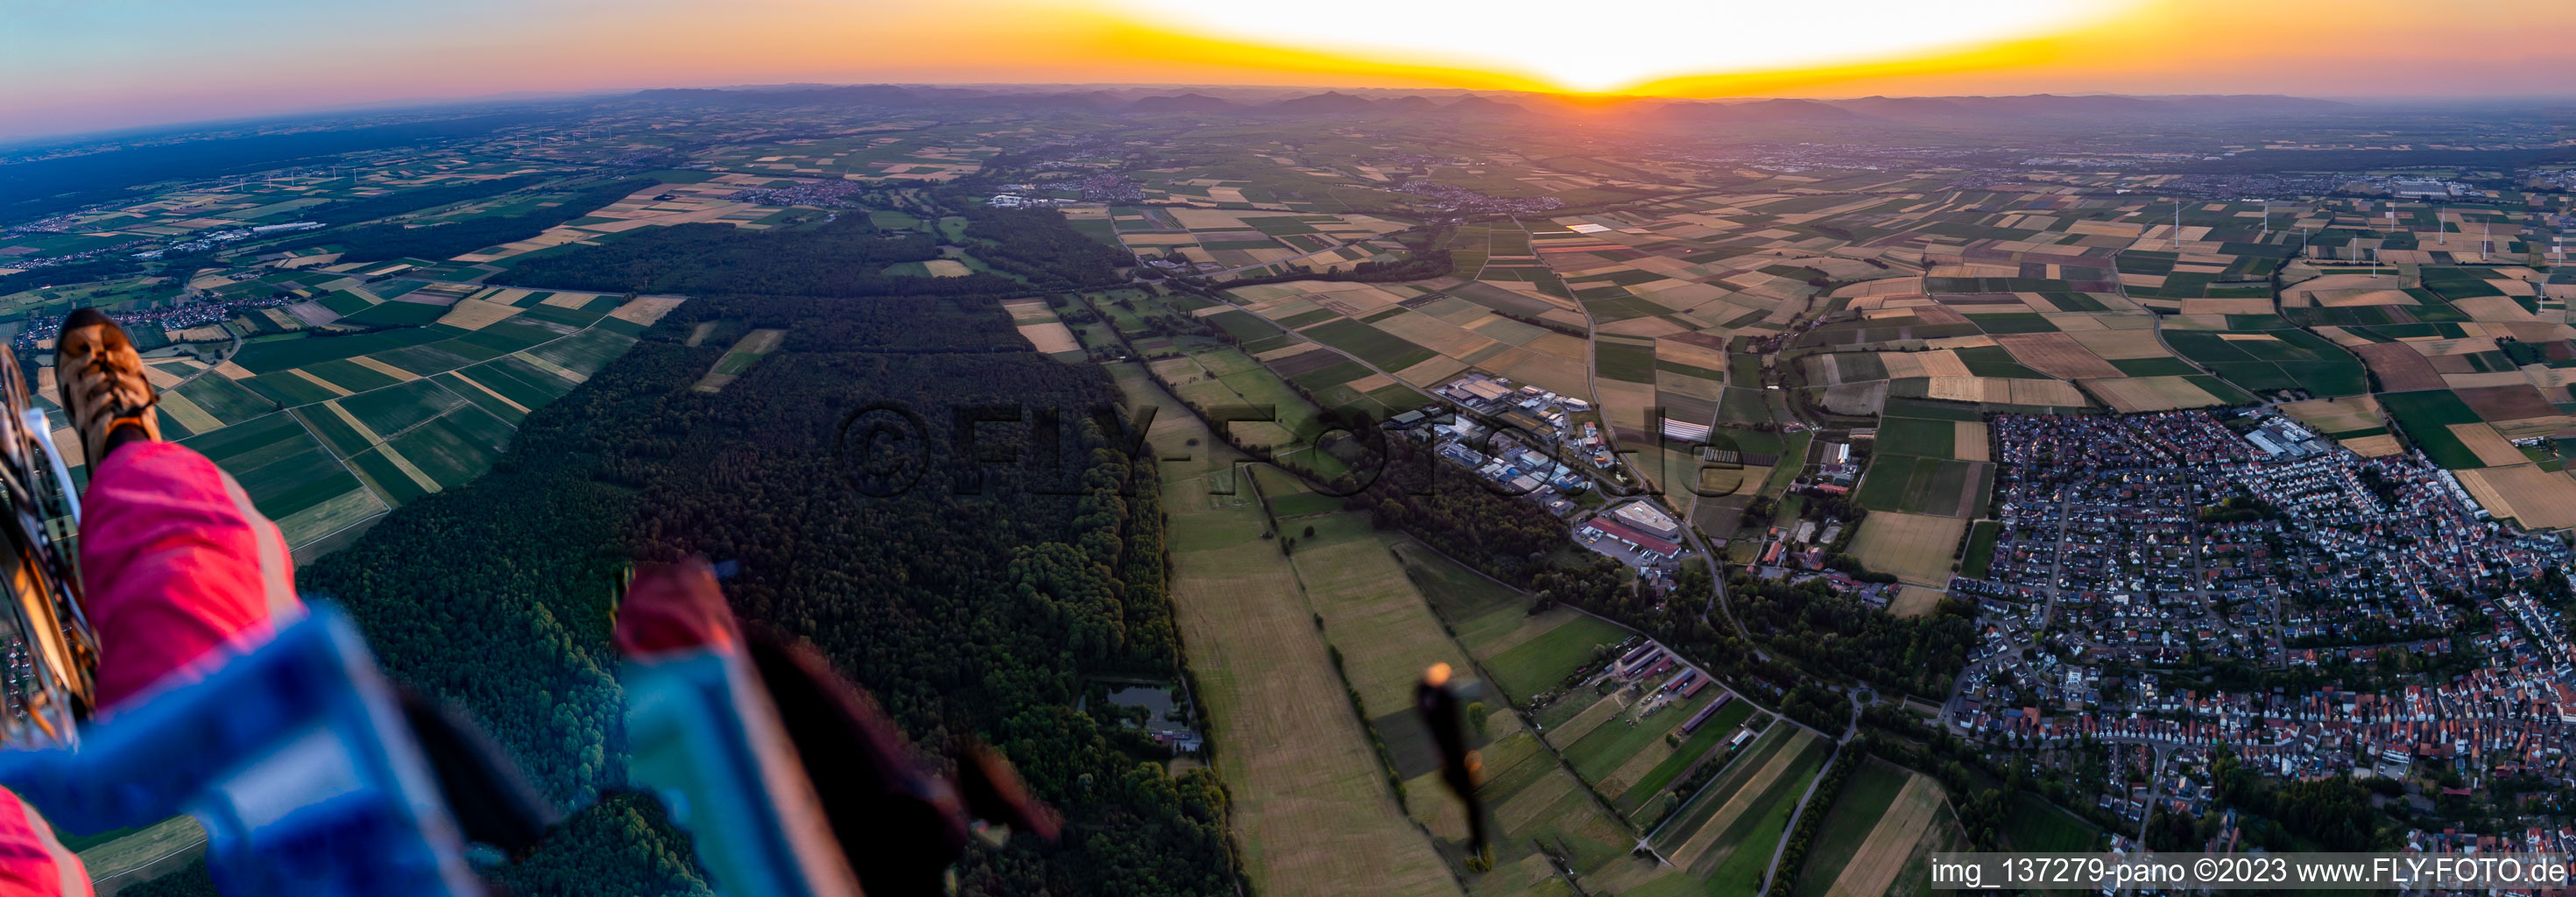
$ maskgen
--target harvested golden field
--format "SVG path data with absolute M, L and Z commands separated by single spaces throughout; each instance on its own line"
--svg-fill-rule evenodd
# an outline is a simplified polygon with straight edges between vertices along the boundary
M 2338 440 L 2339 444 L 2365 457 L 2382 457 L 2400 454 L 2405 450 L 2393 434 L 2384 434 Z
M 1886 893 L 1909 860 L 1919 839 L 1940 814 L 1945 801 L 1941 788 L 1929 778 L 1914 773 L 1883 814 L 1849 864 L 1835 880 L 1827 897 L 1877 897 Z
M 1931 398 L 1974 403 L 2003 403 L 2010 401 L 2010 385 L 2001 379 L 1969 376 L 1932 377 L 1927 386 L 1927 395 Z
M 1445 863 L 1396 805 L 1371 746 L 1372 737 L 1338 697 L 1344 689 L 1289 559 L 1257 535 L 1269 526 L 1251 488 L 1222 496 L 1210 488 L 1212 477 L 1242 486 L 1230 463 L 1239 458 L 1212 438 L 1195 415 L 1158 415 L 1148 436 L 1153 443 L 1175 449 L 1188 439 L 1198 440 L 1197 462 L 1163 464 L 1164 506 L 1172 517 L 1172 593 L 1177 624 L 1203 701 L 1214 721 L 1216 767 L 1234 795 L 1232 822 L 1253 887 L 1265 894 L 1324 894 L 1455 895 L 1460 892 Z M 1176 406 L 1136 365 L 1121 365 L 1113 371 L 1131 401 Z
M 2507 440 L 2497 433 L 2493 427 L 2484 423 L 2449 424 L 2448 430 L 2484 464 L 2490 467 L 2505 467 L 2524 463 L 2529 460 Z
M 1893 574 L 1906 583 L 1938 589 L 1946 587 L 1952 572 L 1951 560 L 1969 523 L 1964 519 L 1884 511 L 1873 511 L 1864 520 L 1852 544 L 1852 553 L 1871 569 Z
M 1942 590 L 1913 585 L 1902 585 L 1896 598 L 1891 601 L 1887 611 L 1898 618 L 1915 618 L 1931 615 L 1945 595 Z
M 657 322 L 671 310 L 686 300 L 678 297 L 658 297 L 644 296 L 631 300 L 609 313 L 608 316 L 649 326 Z
M 1956 378 L 1969 377 L 1969 369 L 1953 350 L 1943 349 L 1926 352 L 1892 352 L 1879 354 L 1890 379 L 1917 377 Z
M 436 323 L 465 330 L 477 330 L 521 313 L 525 309 L 478 299 L 463 299 L 454 304 Z
M 2455 471 L 2461 483 L 2494 517 L 2511 517 L 2528 529 L 2556 529 L 2576 526 L 2576 479 L 2562 472 L 2545 471 L 2533 463 Z
M 2314 399 L 2277 405 L 2280 411 L 2322 433 L 2348 432 L 2383 426 L 2381 411 L 2374 397 L 2363 395 L 2329 399 Z
M 2099 357 L 2111 360 L 2168 357 L 2173 356 L 2153 330 L 2115 330 L 2079 331 L 2067 335 Z
M 1981 421 L 1956 421 L 1952 453 L 1958 460 L 1971 461 L 1991 461 L 1991 439 L 1988 425 Z
M 2070 334 L 2062 332 L 1998 335 L 1995 341 L 2008 350 L 2018 362 L 2044 374 L 2066 380 L 2120 377 L 2124 373 L 2100 357 Z
M 2134 377 L 2085 381 L 2082 385 L 2117 411 L 2131 413 L 2201 407 L 2218 404 L 2217 398 L 2182 376 L 2160 376 L 2156 377 Z

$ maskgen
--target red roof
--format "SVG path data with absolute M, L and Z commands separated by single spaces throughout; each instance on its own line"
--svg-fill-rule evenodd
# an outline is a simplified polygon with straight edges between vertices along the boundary
M 1669 556 L 1679 554 L 1676 546 L 1671 542 L 1661 539 L 1608 517 L 1595 517 L 1586 526 L 1638 546 L 1642 549 Z

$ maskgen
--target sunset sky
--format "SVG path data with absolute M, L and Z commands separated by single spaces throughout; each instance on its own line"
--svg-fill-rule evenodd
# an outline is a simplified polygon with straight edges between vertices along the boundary
M 1450 87 L 1696 96 L 1833 96 L 1986 93 L 2277 93 L 2337 97 L 2525 97 L 2568 93 L 2576 76 L 2576 5 L 2558 0 L 1898 0 L 1564 0 L 1230 2 L 1226 0 L 727 0 L 718 4 L 662 0 L 237 0 L 0 0 L 0 138 L 291 112 L 347 104 L 541 92 L 812 82 L 1075 83 Z

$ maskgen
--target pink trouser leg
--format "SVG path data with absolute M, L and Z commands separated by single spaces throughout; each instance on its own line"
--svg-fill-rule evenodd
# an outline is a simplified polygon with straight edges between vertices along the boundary
M 63 897 L 93 894 L 87 873 L 77 856 L 65 848 L 37 814 L 14 794 L 0 790 L 0 894 Z
M 202 455 L 173 443 L 139 442 L 124 445 L 93 466 L 84 496 L 80 554 L 85 610 L 101 643 L 96 702 L 107 711 L 159 681 L 204 662 L 215 649 L 256 642 L 275 619 L 300 614 L 287 547 L 277 526 L 258 513 L 239 485 Z M 0 895 L 86 895 L 92 893 L 83 864 L 62 846 L 37 814 L 14 795 L 0 790 Z
M 203 455 L 171 442 L 132 442 L 116 450 L 94 466 L 84 494 L 80 549 L 85 611 L 99 638 L 98 706 L 109 709 L 178 670 L 201 661 L 211 650 L 258 640 L 272 619 L 300 615 L 288 548 L 278 527 L 259 513 L 240 486 Z

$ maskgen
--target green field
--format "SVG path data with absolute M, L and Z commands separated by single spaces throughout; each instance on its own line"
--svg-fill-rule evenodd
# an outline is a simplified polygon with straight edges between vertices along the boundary
M 1999 535 L 1999 523 L 1992 521 L 1978 521 L 1973 526 L 1961 565 L 1961 575 L 1971 578 L 1981 578 L 1986 575 L 1994 552 L 1994 547 Z
M 2411 392 L 2378 394 L 2377 399 L 2382 408 L 2393 417 L 2409 439 L 2438 465 L 2450 469 L 2484 468 L 2484 463 L 2447 428 L 2451 425 L 2479 423 L 2481 419 L 2457 394 L 2449 390 L 2426 390 Z
M 1858 503 L 1867 509 L 1950 516 L 1960 515 L 1963 489 L 1982 464 L 1935 458 L 1921 458 L 1905 455 L 1881 455 L 1873 458 L 1855 494 Z
M 1640 815 L 1657 807 L 1659 798 L 1672 784 L 1698 765 L 1704 757 L 1710 762 L 1725 763 L 1724 757 L 1713 754 L 1756 711 L 1748 701 L 1735 700 L 1719 710 L 1677 748 L 1675 752 L 1643 776 L 1614 800 L 1614 805 L 1637 821 L 1646 822 Z
M 2276 329 L 2256 331 L 2164 331 L 2164 337 L 2177 353 L 2210 369 L 2248 392 L 2264 393 L 2296 389 L 2318 397 L 2362 394 L 2367 391 L 2367 379 L 2361 361 L 2321 337 L 2300 329 Z M 2256 335 L 2271 339 L 2225 339 L 2225 335 Z
M 1704 824 L 1756 772 L 1793 740 L 1794 726 L 1775 721 L 1771 726 L 1730 757 L 1712 758 L 1711 762 L 1723 761 L 1729 766 L 1698 794 L 1683 796 L 1692 799 L 1656 831 L 1655 844 L 1658 850 L 1668 852 L 1682 845 L 1688 836 Z
M 1596 338 L 1593 345 L 1595 374 L 1601 377 L 1635 383 L 1655 383 L 1657 368 L 1655 353 L 1651 343 L 1641 344 L 1605 338 Z
M 197 377 L 173 391 L 228 425 L 236 424 L 277 410 L 277 404 L 255 393 L 243 385 L 223 376 L 208 374 Z
M 1314 326 L 1300 332 L 1318 342 L 1346 352 L 1381 370 L 1397 371 L 1437 356 L 1433 351 L 1358 321 L 1344 319 Z
M 1517 703 L 1535 693 L 1554 686 L 1577 668 L 1593 661 L 1599 648 L 1618 644 L 1631 636 L 1627 629 L 1588 615 L 1576 614 L 1544 633 L 1485 659 L 1485 666 L 1507 698 Z
M 298 545 L 338 528 L 316 529 L 339 518 L 333 509 L 365 501 L 341 499 L 347 494 L 365 491 L 359 479 L 335 459 L 331 451 L 290 414 L 275 413 L 181 440 L 233 475 L 261 512 L 279 523 L 290 545 Z
M 1710 893 L 1755 893 L 1785 830 L 1788 818 L 1830 751 L 1829 742 L 1786 724 L 1775 724 L 1690 805 L 1683 808 L 1655 837 L 1655 846 L 1671 861 L 1705 880 Z M 1774 771 L 1768 782 L 1757 782 L 1765 771 Z
M 1712 869 L 1707 860 L 1718 852 L 1714 849 L 1691 868 L 1703 874 L 1713 891 L 1737 892 L 1740 886 L 1745 892 L 1758 889 L 1785 831 L 1790 817 L 1832 749 L 1826 741 L 1819 739 L 1809 741 L 1789 766 L 1755 801 L 1753 806 L 1717 837 L 1721 848 L 1731 845 L 1733 849 Z
M 1841 793 L 1823 819 L 1808 850 L 1804 873 L 1795 892 L 1801 897 L 1823 897 L 1835 879 L 1852 860 L 1913 773 L 1904 769 L 1872 758 L 1861 763 L 1846 779 Z
M 1882 420 L 1877 444 L 1883 454 L 1900 454 L 1920 457 L 1948 459 L 1956 457 L 1954 441 L 1957 428 L 1952 421 L 1889 416 Z
M 232 360 L 254 373 L 267 373 L 329 360 L 342 359 L 410 346 L 416 346 L 460 336 L 467 332 L 441 326 L 374 331 L 330 337 L 314 336 L 248 343 Z
M 532 410 L 560 397 L 632 346 L 639 324 L 601 317 L 616 297 L 599 297 L 580 308 L 534 307 L 511 320 L 472 332 L 437 326 L 411 326 L 338 337 L 294 337 L 251 343 L 240 354 L 254 374 L 241 380 L 207 372 L 165 394 L 165 432 L 207 455 L 236 478 L 260 510 L 278 523 L 291 546 L 302 549 L 430 492 L 461 485 L 480 475 L 509 444 L 516 424 Z M 383 302 L 443 311 L 438 305 Z
M 1692 698 L 1663 706 L 1652 715 L 1630 723 L 1627 712 L 1597 727 L 1564 749 L 1564 754 L 1586 781 L 1599 782 L 1634 756 L 1659 740 L 1723 692 L 1711 687 Z
M 449 310 L 449 306 L 417 302 L 389 300 L 347 314 L 339 320 L 346 323 L 383 327 L 427 325 L 437 320 Z
M 2006 823 L 2005 835 L 2014 850 L 2034 852 L 2087 852 L 2095 849 L 2102 832 L 2090 823 L 2032 794 L 2023 793 L 2015 796 Z

